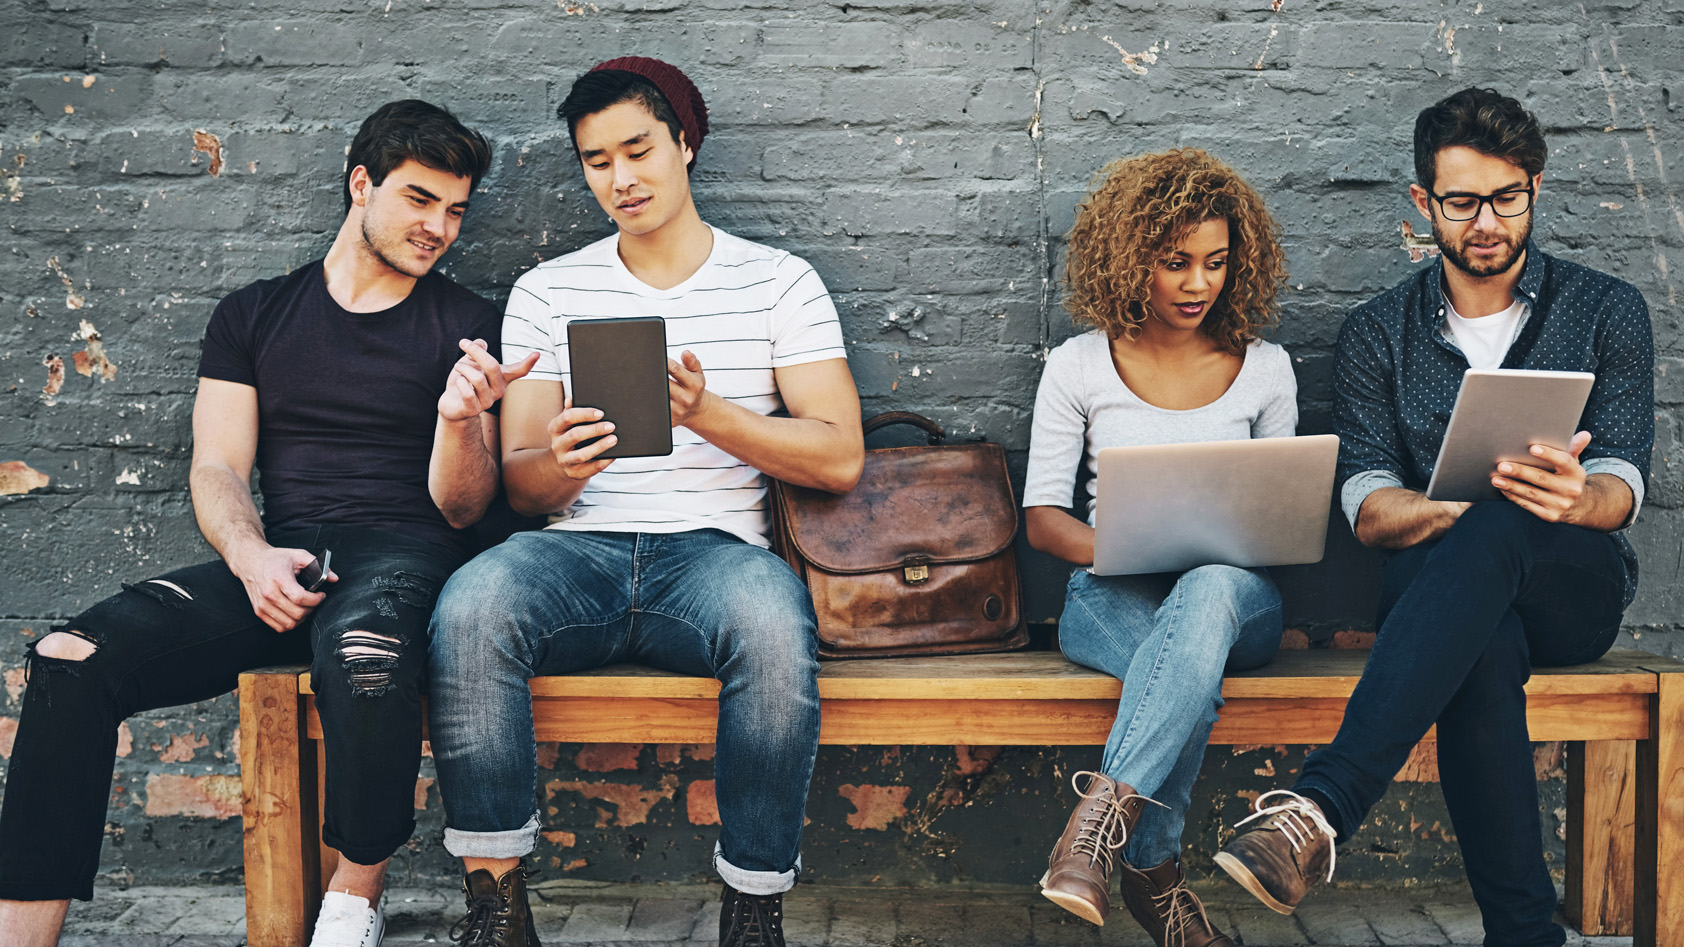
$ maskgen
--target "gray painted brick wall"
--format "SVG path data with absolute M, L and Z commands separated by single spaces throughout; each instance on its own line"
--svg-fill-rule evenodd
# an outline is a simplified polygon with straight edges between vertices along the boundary
M 1304 432 L 1327 430 L 1331 341 L 1345 311 L 1413 271 L 1398 225 L 1416 219 L 1407 199 L 1410 120 L 1417 109 L 1467 84 L 1491 84 L 1518 96 L 1543 118 L 1552 144 L 1537 232 L 1550 251 L 1622 275 L 1647 295 L 1656 331 L 1658 436 L 1649 502 L 1631 535 L 1644 556 L 1644 584 L 1626 619 L 1632 644 L 1664 653 L 1684 653 L 1684 331 L 1681 327 L 1684 1 L 1443 0 L 1402 5 L 1361 0 L 1055 0 L 596 0 L 298 0 L 284 6 L 226 0 L 7 0 L 0 12 L 0 330 L 0 658 L 0 759 L 8 755 L 23 683 L 22 644 L 132 579 L 206 557 L 184 488 L 199 337 L 222 294 L 321 255 L 338 223 L 343 152 L 358 121 L 381 101 L 415 95 L 446 105 L 493 137 L 499 156 L 444 270 L 499 303 L 523 269 L 607 232 L 553 112 L 573 76 L 596 60 L 635 52 L 686 67 L 711 103 L 714 123 L 694 179 L 699 206 L 712 223 L 808 257 L 835 293 L 867 411 L 906 407 L 936 417 L 955 434 L 1005 443 L 1020 470 L 1043 353 L 1072 332 L 1056 292 L 1061 240 L 1090 176 L 1112 157 L 1180 145 L 1201 145 L 1242 170 L 1264 193 L 1285 231 L 1293 283 L 1278 336 L 1299 367 Z M 1064 816 L 1069 772 L 1095 763 L 1094 750 L 824 749 L 815 781 L 806 864 L 820 881 L 1031 881 Z M 234 701 L 223 698 L 131 720 L 117 764 L 104 871 L 116 881 L 235 880 L 240 858 Z M 710 845 L 706 748 L 546 747 L 547 834 L 540 860 L 585 879 L 699 877 Z M 1454 839 L 1425 761 L 1414 765 L 1342 861 L 1345 880 L 1399 882 L 1455 877 Z M 1284 571 L 1291 622 L 1319 645 L 1369 626 L 1375 560 L 1337 529 L 1326 565 Z M 1245 803 L 1238 793 L 1290 775 L 1301 747 L 1213 751 L 1188 827 L 1189 862 L 1199 869 Z M 416 793 L 421 830 L 398 858 L 398 873 L 425 882 L 451 873 L 436 836 L 442 818 L 428 760 Z M 1025 550 L 1033 614 L 1050 618 L 1061 603 L 1061 569 Z M 1547 814 L 1561 805 L 1558 747 L 1538 748 Z

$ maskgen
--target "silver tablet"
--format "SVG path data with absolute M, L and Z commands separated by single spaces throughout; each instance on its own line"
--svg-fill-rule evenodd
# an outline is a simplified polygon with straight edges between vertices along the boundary
M 1507 369 L 1468 369 L 1464 376 L 1426 493 L 1432 500 L 1469 501 L 1498 498 L 1502 494 L 1489 482 L 1499 461 L 1542 466 L 1529 450 L 1534 443 L 1565 450 L 1576 431 L 1595 378 L 1593 373 Z
M 1101 575 L 1134 574 L 1181 571 L 1212 563 L 1248 567 L 1310 563 L 1323 558 L 1339 439 L 1329 435 L 1109 448 L 1099 451 L 1094 573 Z

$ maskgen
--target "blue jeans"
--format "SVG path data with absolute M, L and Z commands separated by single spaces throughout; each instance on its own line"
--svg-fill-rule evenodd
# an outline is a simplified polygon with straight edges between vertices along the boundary
M 809 593 L 787 564 L 771 553 L 716 529 L 666 534 L 544 530 L 518 534 L 463 566 L 445 587 L 433 619 L 429 729 L 446 813 L 445 848 L 458 857 L 511 858 L 531 852 L 538 832 L 536 748 L 528 680 L 533 676 L 574 672 L 619 662 L 633 662 L 722 681 L 715 762 L 717 799 L 723 828 L 714 859 L 720 875 L 737 890 L 761 895 L 787 891 L 796 881 L 806 800 L 819 733 L 816 620 Z
M 1210 564 L 1184 573 L 1129 576 L 1097 576 L 1079 569 L 1072 574 L 1058 631 L 1061 650 L 1071 660 L 1120 678 L 1125 686 L 1100 766 L 1104 774 L 1163 804 L 1146 807 L 1125 849 L 1124 858 L 1137 867 L 1153 867 L 1177 856 L 1190 797 L 1222 699 L 1220 693 L 1223 673 L 1265 665 L 1278 650 L 1282 634 L 1281 597 L 1265 571 Z
M 1624 605 L 1625 567 L 1614 539 L 1604 532 L 1545 522 L 1509 501 L 1478 502 L 1440 539 L 1396 552 L 1384 566 L 1378 635 L 1334 741 L 1308 758 L 1295 788 L 1314 791 L 1332 804 L 1331 820 L 1343 839 L 1358 827 L 1429 726 L 1438 724 L 1437 754 L 1443 791 L 1490 947 L 1553 947 L 1564 942 L 1565 932 L 1552 921 L 1557 903 L 1544 858 L 1536 779 L 1526 720 L 1525 684 L 1533 666 L 1561 666 L 1593 661 L 1609 649 L 1618 631 Z

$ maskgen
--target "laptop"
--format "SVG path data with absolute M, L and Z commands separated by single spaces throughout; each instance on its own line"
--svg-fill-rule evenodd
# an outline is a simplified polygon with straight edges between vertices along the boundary
M 1208 564 L 1254 567 L 1311 563 L 1323 558 L 1339 440 L 1334 434 L 1308 436 L 1106 448 L 1099 451 L 1094 574 L 1113 575 L 1177 572 Z

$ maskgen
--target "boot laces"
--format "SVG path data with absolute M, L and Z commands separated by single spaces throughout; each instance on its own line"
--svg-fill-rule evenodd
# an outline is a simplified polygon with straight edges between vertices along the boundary
M 1126 805 L 1130 800 L 1139 800 L 1167 808 L 1164 804 L 1140 794 L 1113 796 L 1097 778 L 1102 775 L 1092 771 L 1079 771 L 1072 776 L 1072 788 L 1083 799 L 1102 800 L 1102 809 L 1098 815 L 1086 819 L 1071 845 L 1072 854 L 1088 855 L 1091 864 L 1098 864 L 1106 874 L 1110 874 L 1114 866 L 1115 853 L 1127 844 Z M 1088 777 L 1086 790 L 1080 783 L 1083 776 Z
M 783 947 L 784 943 L 781 927 L 781 895 L 759 896 L 738 892 L 732 908 L 731 927 L 722 944 L 728 943 L 733 947 Z
M 1165 922 L 1165 947 L 1185 944 L 1187 928 L 1196 922 L 1202 925 L 1206 933 L 1213 930 L 1203 905 L 1186 885 L 1184 876 L 1173 887 L 1152 896 L 1154 907 Z
M 1236 827 L 1259 818 L 1266 819 L 1258 828 L 1276 828 L 1289 840 L 1296 854 L 1319 833 L 1324 834 L 1329 841 L 1326 880 L 1330 882 L 1334 874 L 1336 847 L 1333 843 L 1336 834 L 1320 809 L 1312 801 L 1288 790 L 1274 790 L 1261 794 L 1254 802 L 1255 813 L 1236 823 Z M 1284 798 L 1277 805 L 1265 806 L 1265 800 L 1276 796 Z
M 468 914 L 455 924 L 449 932 L 450 941 L 465 947 L 492 947 L 496 942 L 499 932 L 507 926 L 508 918 L 503 899 L 497 895 L 486 895 L 472 899 L 468 906 Z

